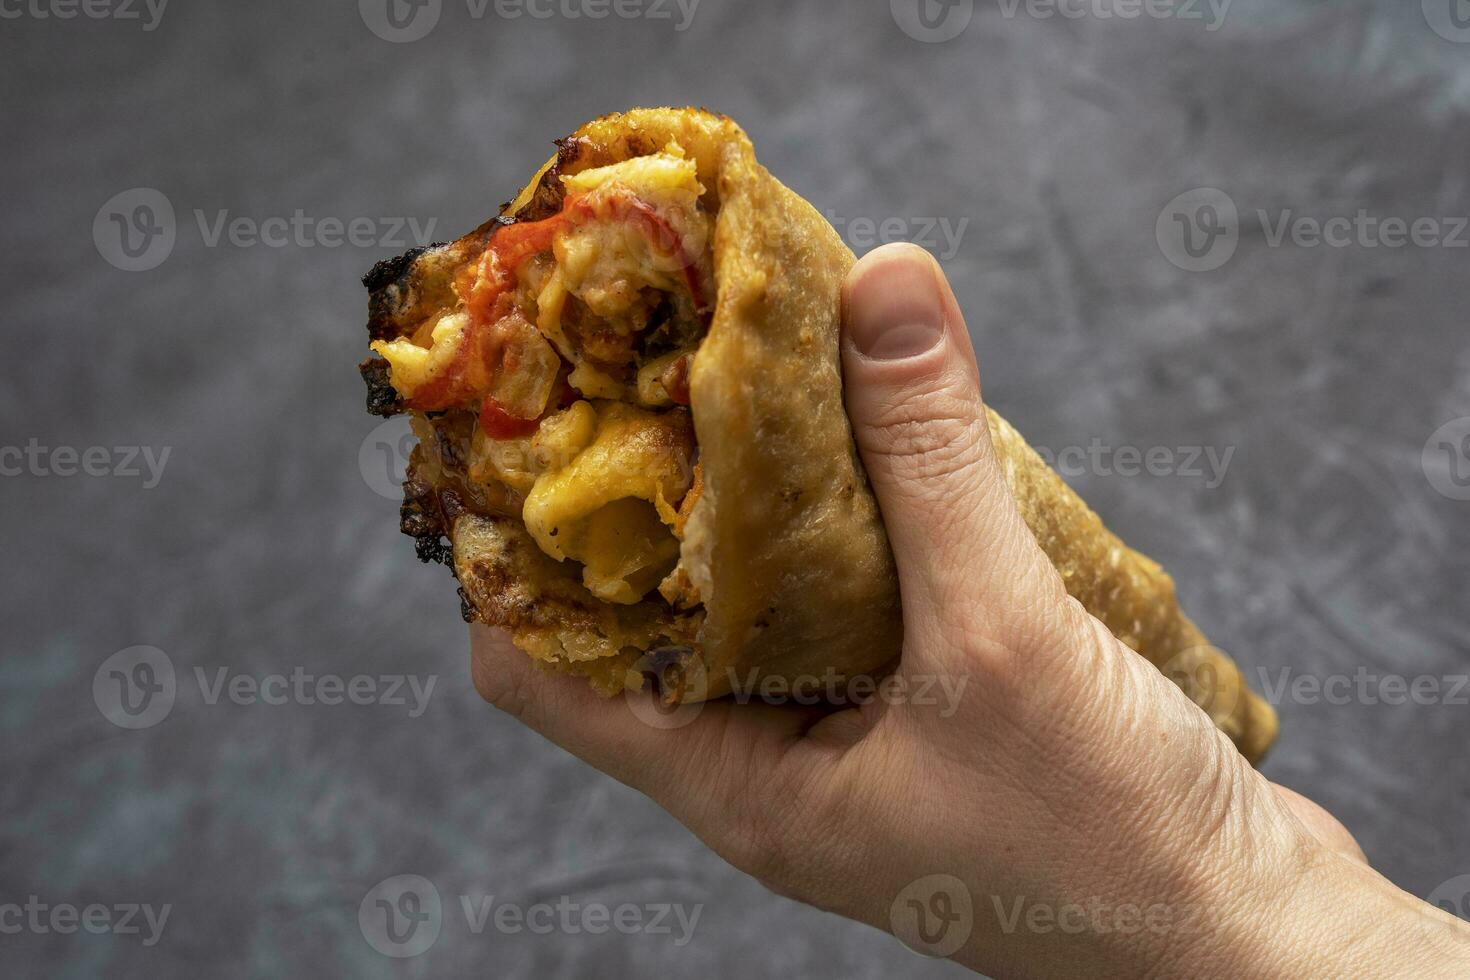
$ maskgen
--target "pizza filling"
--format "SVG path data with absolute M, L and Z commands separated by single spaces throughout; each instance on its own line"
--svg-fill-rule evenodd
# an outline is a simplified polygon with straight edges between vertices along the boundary
M 453 302 L 398 338 L 374 341 L 402 406 L 413 413 L 422 444 L 438 445 L 441 468 L 451 470 L 469 506 L 521 519 L 538 548 L 554 559 L 581 563 L 583 584 L 595 597 L 616 604 L 636 604 L 657 593 L 677 609 L 695 608 L 700 598 L 678 564 L 684 526 L 702 488 L 689 400 L 689 368 L 714 306 L 712 226 L 694 164 L 676 142 L 661 152 L 561 177 L 561 209 L 541 220 L 506 222 L 492 232 L 482 254 L 459 269 L 453 283 Z

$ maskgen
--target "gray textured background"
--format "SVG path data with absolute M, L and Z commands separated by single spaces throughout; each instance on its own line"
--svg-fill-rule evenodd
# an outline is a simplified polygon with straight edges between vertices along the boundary
M 599 775 L 480 703 L 467 681 L 465 636 L 449 576 L 417 565 L 378 475 L 355 364 L 364 352 L 362 272 L 398 247 L 209 246 L 195 216 L 417 217 L 451 238 L 487 216 L 586 117 L 636 104 L 705 103 L 742 121 L 775 174 L 836 216 L 969 222 L 946 266 L 970 315 L 990 399 L 1041 446 L 1211 447 L 1235 452 L 1219 487 L 1197 477 L 1078 474 L 1072 479 L 1117 530 L 1174 571 L 1189 610 L 1246 665 L 1320 678 L 1356 671 L 1441 676 L 1470 670 L 1466 633 L 1470 504 L 1436 493 L 1420 454 L 1439 425 L 1470 414 L 1470 249 L 1271 247 L 1248 217 L 1236 256 L 1213 273 L 1180 271 L 1156 243 L 1155 220 L 1174 194 L 1203 185 L 1223 189 L 1242 212 L 1438 217 L 1470 214 L 1470 45 L 1437 36 L 1415 0 L 1338 4 L 1237 0 L 1217 31 L 1196 20 L 1008 17 L 986 0 L 957 39 L 922 44 L 901 32 L 886 3 L 700 2 L 687 31 L 666 19 L 471 18 L 463 0 L 446 0 L 439 25 L 414 44 L 381 41 L 351 2 L 170 4 L 155 31 L 126 20 L 1 19 L 4 348 L 0 446 L 171 448 L 157 488 L 130 477 L 3 477 L 4 659 L 0 674 L 0 901 L 172 904 L 162 941 L 85 933 L 0 935 L 0 974 L 14 976 L 947 976 L 959 969 L 918 959 L 885 936 L 772 896 L 716 859 L 649 801 Z M 1265 770 L 1338 812 L 1387 876 L 1421 896 L 1470 869 L 1469 707 L 1286 702 L 1283 738 Z M 566 894 L 578 902 L 703 904 L 694 940 L 681 948 L 667 936 L 470 934 L 455 896 L 483 894 L 522 905 Z M 193 668 L 251 675 L 412 673 L 438 682 L 421 718 L 393 705 L 207 704 Z M 403 872 L 429 877 L 449 905 L 439 942 L 414 960 L 382 958 L 358 930 L 357 905 L 376 881 Z M 112 726 L 92 698 L 93 675 L 111 654 L 141 643 L 164 650 L 179 679 L 173 712 L 151 729 Z M 104 201 L 136 186 L 161 191 L 177 213 L 177 244 L 157 269 L 128 273 L 105 262 L 90 229 Z

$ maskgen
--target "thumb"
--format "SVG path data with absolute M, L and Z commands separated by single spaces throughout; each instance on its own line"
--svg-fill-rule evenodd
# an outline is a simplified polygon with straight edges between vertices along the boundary
M 979 383 L 979 373 L 963 317 L 940 267 L 928 253 L 914 245 L 893 245 L 870 252 L 851 270 L 843 291 L 844 337 L 842 347 L 846 407 L 860 453 L 877 497 L 898 567 L 908 649 L 915 652 L 951 646 L 960 638 L 988 640 L 1014 650 L 1053 640 L 1050 627 L 1061 622 L 1066 593 L 1060 578 L 1025 526 L 996 462 Z

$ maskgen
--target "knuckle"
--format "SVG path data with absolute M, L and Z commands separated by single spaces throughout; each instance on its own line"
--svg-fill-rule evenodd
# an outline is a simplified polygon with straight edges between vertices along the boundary
M 1060 578 L 1047 577 L 1043 581 L 1030 583 L 1015 603 L 1015 615 L 1010 618 L 1009 638 L 1012 646 L 1024 653 L 1029 661 L 1038 662 L 1051 674 L 1074 673 L 1068 667 L 1074 664 L 1086 674 L 1097 670 L 1111 658 L 1116 658 L 1117 641 L 1105 625 L 1093 617 L 1079 601 L 1067 594 Z
M 741 815 L 732 821 L 725 843 L 725 858 L 734 866 L 772 890 L 779 890 L 784 887 L 788 877 L 789 860 L 785 839 L 775 822 L 749 808 L 742 808 Z
M 984 444 L 986 425 L 983 415 L 972 395 L 968 396 L 953 382 L 940 382 L 918 392 L 911 389 L 890 392 L 875 403 L 871 415 L 857 431 L 859 447 L 872 458 L 881 460 L 895 478 L 909 480 L 933 480 L 948 477 L 964 469 L 976 461 Z
M 748 793 L 743 803 L 736 805 L 731 812 L 727 840 L 730 861 L 735 866 L 768 886 L 777 885 L 787 880 L 791 853 L 787 819 L 781 812 L 779 802 L 771 799 L 768 792 L 758 791 Z
M 763 783 L 744 783 L 743 803 L 726 805 L 719 819 L 724 831 L 718 838 L 716 849 L 721 856 L 773 893 L 852 917 L 855 895 L 863 894 L 859 883 L 871 872 L 872 856 L 883 832 L 874 828 L 889 826 L 893 815 L 892 799 L 901 797 L 904 786 L 903 766 L 888 764 L 873 766 L 810 759 L 793 764 L 785 762 L 765 771 Z M 884 752 L 872 759 L 886 763 L 897 760 Z
M 985 536 L 983 553 L 960 547 L 944 550 L 948 541 L 977 527 L 992 527 L 983 517 L 965 512 L 965 502 L 948 495 L 946 512 L 932 518 L 937 566 L 925 579 L 930 598 L 923 620 L 905 624 L 924 648 L 948 653 L 983 681 L 988 690 L 1001 691 L 1008 684 L 1023 684 L 1039 672 L 1048 678 L 1070 676 L 1066 668 L 1077 641 L 1064 588 L 1059 600 L 1047 580 L 1028 570 L 997 535 Z M 973 565 L 980 560 L 1006 570 L 1004 575 L 978 585 Z
M 745 783 L 740 800 L 726 807 L 729 816 L 722 851 L 730 863 L 771 890 L 786 897 L 803 898 L 801 883 L 806 876 L 805 866 L 818 848 L 809 830 L 813 803 L 810 791 L 804 792 L 777 775 L 768 777 L 759 790 Z

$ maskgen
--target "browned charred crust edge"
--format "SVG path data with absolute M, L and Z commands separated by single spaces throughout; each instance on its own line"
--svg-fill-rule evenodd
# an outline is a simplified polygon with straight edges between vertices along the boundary
M 528 203 L 511 216 L 510 221 L 536 221 L 551 217 L 560 211 L 565 198 L 565 191 L 561 177 L 563 170 L 577 159 L 587 142 L 570 137 L 555 142 L 558 149 L 556 161 L 537 184 Z M 501 208 L 502 216 L 509 207 L 508 203 Z
M 557 141 L 557 160 L 537 184 L 529 201 L 513 215 L 506 214 L 510 202 L 501 206 L 499 214 L 484 223 L 455 243 L 440 243 L 412 249 L 398 256 L 377 262 L 362 280 L 369 293 L 368 333 L 372 340 L 390 340 L 402 335 L 403 327 L 400 318 L 409 302 L 421 285 L 420 259 L 428 253 L 463 245 L 467 257 L 482 249 L 495 230 L 519 221 L 534 221 L 550 217 L 560 211 L 565 195 L 561 179 L 561 171 L 579 158 L 588 145 L 584 139 L 569 138 Z
M 427 246 L 419 246 L 397 256 L 377 262 L 369 272 L 361 278 L 364 285 L 370 292 L 377 292 L 392 284 L 399 282 L 417 257 L 429 249 L 442 247 L 445 243 L 440 242 Z
M 377 262 L 362 280 L 369 292 L 369 305 L 368 332 L 371 340 L 385 340 L 395 338 L 399 332 L 397 314 L 404 294 L 413 288 L 414 266 L 419 257 L 429 250 L 445 247 L 443 242 L 431 246 L 414 248 L 398 256 Z
M 445 499 L 454 496 L 452 491 L 439 492 L 428 482 L 419 478 L 412 463 L 404 486 L 404 500 L 400 510 L 400 528 L 403 533 L 414 538 L 417 557 L 424 563 L 442 562 L 453 570 L 453 551 L 448 539 L 452 530 L 454 514 L 449 512 L 458 510 L 458 500 Z
M 467 255 L 480 250 L 496 228 L 520 221 L 542 220 L 560 211 L 565 195 L 562 172 L 575 163 L 597 166 L 615 162 L 603 146 L 595 145 L 585 137 L 570 136 L 556 141 L 557 153 L 554 163 L 542 176 L 527 203 L 513 215 L 505 215 L 510 203 L 502 205 L 498 216 L 487 221 L 455 243 L 440 243 L 412 249 L 398 256 L 378 262 L 362 279 L 370 294 L 368 329 L 371 340 L 389 340 L 402 335 L 403 325 L 399 319 L 419 283 L 418 261 L 427 253 L 465 245 Z M 636 157 L 659 149 L 647 134 L 631 133 L 621 152 Z M 698 112 L 728 118 L 699 107 Z
M 393 387 L 390 380 L 390 365 L 384 358 L 372 357 L 359 364 L 359 370 L 367 388 L 366 406 L 368 413 L 386 418 L 399 414 L 404 410 L 397 391 Z
M 400 510 L 400 527 L 403 533 L 414 538 L 416 555 L 424 563 L 441 563 L 447 566 L 452 576 L 458 579 L 451 540 L 452 520 L 445 513 L 446 508 L 440 494 L 426 482 L 417 478 L 410 467 L 410 474 L 404 484 L 404 500 Z M 460 585 L 457 590 L 460 601 L 461 616 L 466 623 L 485 622 L 485 617 L 478 609 L 464 586 Z
M 461 605 L 461 616 L 466 623 L 475 623 L 484 621 L 464 586 L 460 585 L 457 589 Z

